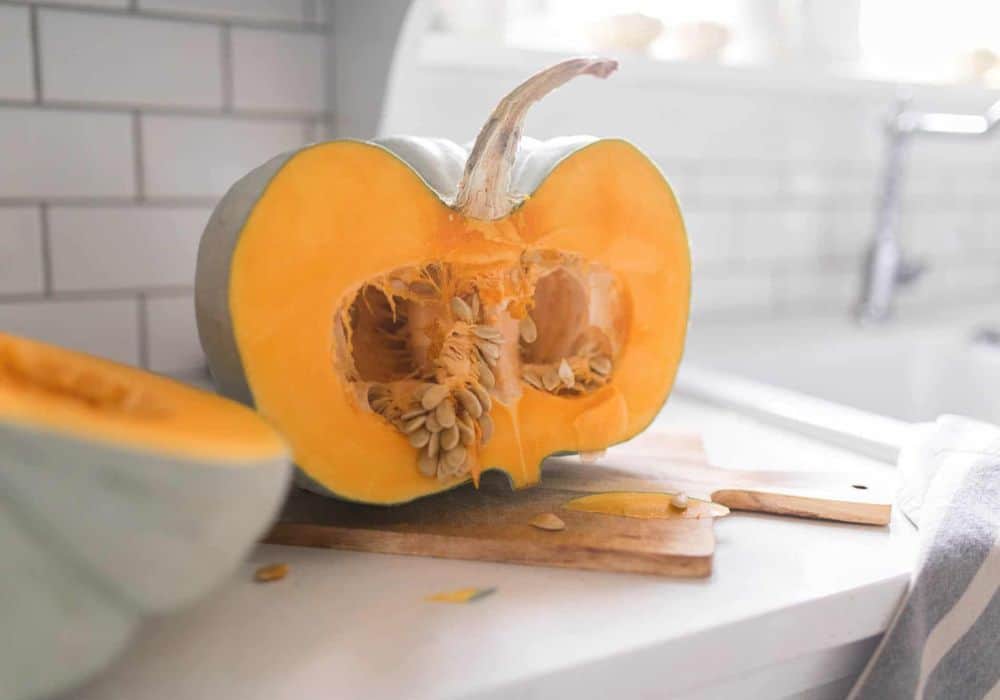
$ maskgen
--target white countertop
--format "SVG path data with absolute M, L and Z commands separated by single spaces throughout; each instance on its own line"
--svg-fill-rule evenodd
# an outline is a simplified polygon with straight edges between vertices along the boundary
M 781 697 L 856 675 L 905 589 L 916 550 L 916 532 L 899 513 L 887 529 L 762 515 L 735 513 L 716 522 L 717 546 L 713 576 L 704 580 L 675 580 L 644 576 L 262 545 L 218 593 L 194 608 L 147 624 L 123 659 L 74 697 L 83 700 L 313 698 L 560 697 L 573 691 L 579 697 L 718 697 Z M 661 427 L 702 431 L 713 463 L 751 468 L 845 470 L 893 470 L 889 465 L 773 428 L 726 410 L 674 397 L 658 421 Z M 465 586 L 498 587 L 496 594 L 464 606 L 425 602 L 428 594 Z M 291 564 L 287 579 L 267 585 L 251 582 L 255 567 L 279 561 Z

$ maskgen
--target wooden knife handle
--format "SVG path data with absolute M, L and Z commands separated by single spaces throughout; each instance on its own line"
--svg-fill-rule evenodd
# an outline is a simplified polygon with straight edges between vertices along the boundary
M 861 524 L 882 525 L 888 524 L 891 516 L 891 502 L 843 500 L 776 491 L 769 491 L 750 489 L 720 489 L 712 492 L 712 500 L 735 510 L 752 511 Z

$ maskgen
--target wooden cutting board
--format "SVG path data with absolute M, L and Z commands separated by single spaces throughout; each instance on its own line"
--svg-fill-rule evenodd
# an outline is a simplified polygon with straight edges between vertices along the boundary
M 682 492 L 697 498 L 712 499 L 731 508 L 869 524 L 887 524 L 892 496 L 888 484 L 845 474 L 727 470 L 708 465 L 699 436 L 650 432 L 612 450 L 597 463 L 587 464 L 574 457 L 547 459 L 541 486 L 513 492 L 502 474 L 485 473 L 479 489 L 469 486 L 392 508 L 347 503 L 294 489 L 279 520 L 265 540 L 270 543 L 380 552 L 702 578 L 710 574 L 715 543 L 712 518 L 643 519 L 567 510 L 563 504 L 584 495 L 611 491 Z M 542 531 L 529 524 L 533 517 L 546 512 L 556 513 L 567 525 L 563 531 Z

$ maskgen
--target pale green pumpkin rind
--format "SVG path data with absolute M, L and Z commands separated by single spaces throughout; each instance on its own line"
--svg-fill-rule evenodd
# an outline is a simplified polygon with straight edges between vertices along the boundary
M 196 282 L 196 305 L 199 334 L 211 371 L 221 393 L 253 406 L 253 390 L 246 378 L 232 324 L 232 316 L 229 300 L 230 275 L 232 259 L 244 227 L 258 201 L 264 196 L 271 180 L 302 151 L 331 143 L 346 142 L 357 143 L 386 152 L 407 166 L 422 183 L 446 205 L 450 206 L 422 173 L 391 149 L 377 143 L 347 139 L 314 145 L 278 156 L 252 171 L 232 186 L 220 202 L 208 223 L 199 248 Z M 548 169 L 540 176 L 534 175 L 535 190 L 566 160 L 594 145 L 606 141 L 623 142 L 644 157 L 661 177 L 665 189 L 680 216 L 680 210 L 675 194 L 660 169 L 635 146 L 624 139 L 592 139 L 581 137 L 579 146 L 546 164 Z M 349 501 L 354 500 L 337 493 L 315 479 L 299 466 L 293 475 L 296 485 L 319 494 Z M 450 490 L 471 482 L 471 477 L 462 481 L 443 483 L 439 488 L 409 499 L 378 503 L 385 506 L 399 505 Z M 502 466 L 493 466 L 482 471 L 501 471 L 513 482 L 509 473 Z M 647 428 L 648 424 L 614 444 L 627 441 Z M 663 398 L 665 404 L 672 389 L 674 376 Z M 687 265 L 690 271 L 690 250 L 686 245 Z M 687 296 L 690 305 L 691 283 L 689 274 Z M 568 453 L 558 449 L 549 456 Z M 686 231 L 681 217 L 682 231 L 687 242 Z M 682 354 L 686 325 L 682 332 Z
M 125 646 L 136 624 L 145 615 L 161 613 L 193 603 L 232 573 L 276 517 L 289 483 L 290 464 L 287 456 L 240 463 L 182 458 L 87 439 L 47 429 L 0 421 L 0 520 L 7 520 L 0 529 L 3 555 L 0 559 L 0 678 L 0 698 L 41 696 L 75 685 L 106 664 Z M 63 649 L 67 655 L 64 664 L 53 663 L 52 654 Z

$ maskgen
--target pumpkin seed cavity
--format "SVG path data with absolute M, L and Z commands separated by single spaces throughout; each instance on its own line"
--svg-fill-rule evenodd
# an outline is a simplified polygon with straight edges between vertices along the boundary
M 415 465 L 422 475 L 448 481 L 479 473 L 479 450 L 490 441 L 495 426 L 491 414 L 495 401 L 510 403 L 529 390 L 566 398 L 579 397 L 601 389 L 613 376 L 615 357 L 626 331 L 619 284 L 606 268 L 583 261 L 578 255 L 532 248 L 522 253 L 519 263 L 469 264 L 436 263 L 397 270 L 363 284 L 340 309 L 334 322 L 335 350 L 334 365 L 355 388 L 360 407 L 376 412 L 405 436 L 417 453 Z

